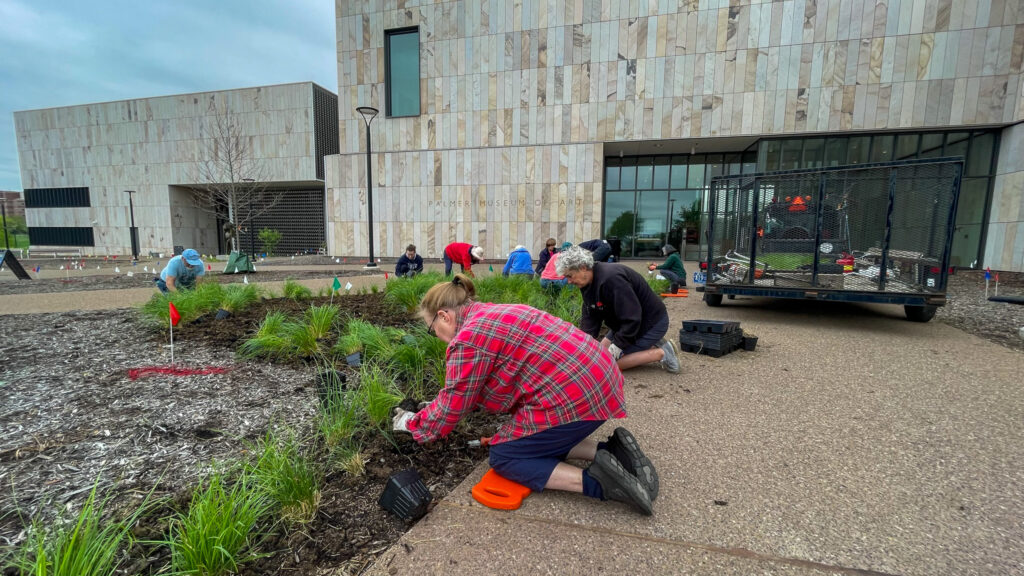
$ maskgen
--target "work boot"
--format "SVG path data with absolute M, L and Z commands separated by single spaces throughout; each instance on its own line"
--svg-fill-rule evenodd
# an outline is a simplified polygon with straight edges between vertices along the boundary
M 627 429 L 620 427 L 614 430 L 613 435 L 607 440 L 607 448 L 627 471 L 636 477 L 647 491 L 652 501 L 656 500 L 659 492 L 659 477 L 653 464 L 642 451 L 637 440 Z
M 601 485 L 605 499 L 609 499 L 631 504 L 644 515 L 653 515 L 653 510 L 650 495 L 637 478 L 628 472 L 608 450 L 598 450 L 592 465 L 587 469 L 590 476 L 596 480 Z
M 679 289 L 679 284 L 677 283 L 670 283 L 669 293 L 673 294 L 677 294 Z
M 660 347 L 664 352 L 664 356 L 660 363 L 663 369 L 672 374 L 678 374 L 680 371 L 680 365 L 676 353 L 676 349 L 674 343 L 671 339 L 664 340 Z

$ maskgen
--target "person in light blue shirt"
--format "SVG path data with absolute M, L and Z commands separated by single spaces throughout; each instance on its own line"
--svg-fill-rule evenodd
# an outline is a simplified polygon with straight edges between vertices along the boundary
M 511 252 L 502 272 L 503 276 L 518 275 L 523 275 L 529 279 L 533 279 L 534 271 L 532 264 L 532 257 L 523 245 L 517 245 L 514 251 Z
M 196 250 L 187 248 L 181 255 L 171 258 L 161 272 L 159 278 L 155 279 L 156 286 L 163 293 L 174 292 L 183 289 L 194 289 L 197 277 L 205 274 L 204 264 Z

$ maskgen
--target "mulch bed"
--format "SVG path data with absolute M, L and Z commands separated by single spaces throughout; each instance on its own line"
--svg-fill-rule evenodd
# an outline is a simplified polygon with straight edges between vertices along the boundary
M 157 495 L 171 497 L 160 513 L 152 515 L 135 530 L 139 538 L 160 538 L 167 522 L 160 517 L 189 501 L 190 490 L 215 463 L 242 458 L 248 446 L 272 427 L 283 425 L 308 434 L 314 429 L 318 403 L 313 369 L 301 366 L 237 360 L 233 351 L 270 309 L 304 310 L 311 301 L 263 300 L 251 309 L 222 321 L 206 320 L 175 329 L 176 359 L 179 366 L 227 368 L 224 374 L 183 376 L 151 375 L 132 381 L 129 369 L 170 363 L 164 335 L 142 328 L 134 311 L 124 310 L 5 316 L 0 324 L 0 340 L 6 343 L 0 363 L 0 496 L 0 553 L 24 539 L 23 522 L 35 517 L 49 525 L 61 508 L 75 513 L 93 485 L 115 491 L 117 504 L 130 508 L 155 485 Z M 362 447 L 367 460 L 365 476 L 354 478 L 338 472 L 326 477 L 320 511 L 313 523 L 296 531 L 274 526 L 263 549 L 274 553 L 243 570 L 247 574 L 312 574 L 332 566 L 355 574 L 393 543 L 409 527 L 376 504 L 390 474 L 411 467 L 418 469 L 437 501 L 445 496 L 487 455 L 485 450 L 467 448 L 465 441 L 493 433 L 497 421 L 477 413 L 445 441 L 423 446 L 400 434 L 393 444 L 378 435 Z M 388 306 L 379 293 L 334 298 L 345 314 L 392 327 L 409 324 L 411 317 Z M 139 550 L 131 557 L 130 573 L 153 574 L 167 563 L 167 550 Z
M 1024 305 L 988 301 L 985 297 L 984 271 L 971 271 L 959 271 L 954 275 L 949 277 L 947 305 L 939 308 L 935 319 L 985 339 L 1015 350 L 1024 351 L 1024 341 L 1018 332 L 1024 325 Z M 1024 296 L 1024 273 L 1001 272 L 1000 277 L 999 296 Z M 989 282 L 989 296 L 994 295 L 995 289 L 994 281 Z

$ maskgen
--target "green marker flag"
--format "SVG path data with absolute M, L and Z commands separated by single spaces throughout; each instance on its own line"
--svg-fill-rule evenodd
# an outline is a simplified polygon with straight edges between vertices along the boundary
M 332 286 L 332 290 L 335 291 L 339 290 L 341 288 L 341 284 L 338 278 L 336 277 L 335 276 Z
M 489 271 L 493 273 L 494 272 L 493 265 L 490 265 L 489 267 Z

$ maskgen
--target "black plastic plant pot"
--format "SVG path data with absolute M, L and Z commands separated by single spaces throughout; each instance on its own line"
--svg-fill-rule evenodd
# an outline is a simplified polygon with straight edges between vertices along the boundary
M 752 335 L 745 335 L 742 340 L 744 351 L 754 351 L 759 337 Z
M 357 352 L 350 355 L 346 356 L 346 362 L 349 366 L 356 367 L 361 366 L 361 353 Z
M 416 520 L 425 515 L 432 498 L 430 493 L 417 470 L 410 468 L 397 473 L 390 476 L 385 488 L 378 501 L 382 507 L 404 520 Z
M 223 309 L 218 309 L 215 318 L 217 320 L 222 320 L 227 318 L 231 316 L 231 312 L 227 310 Z

